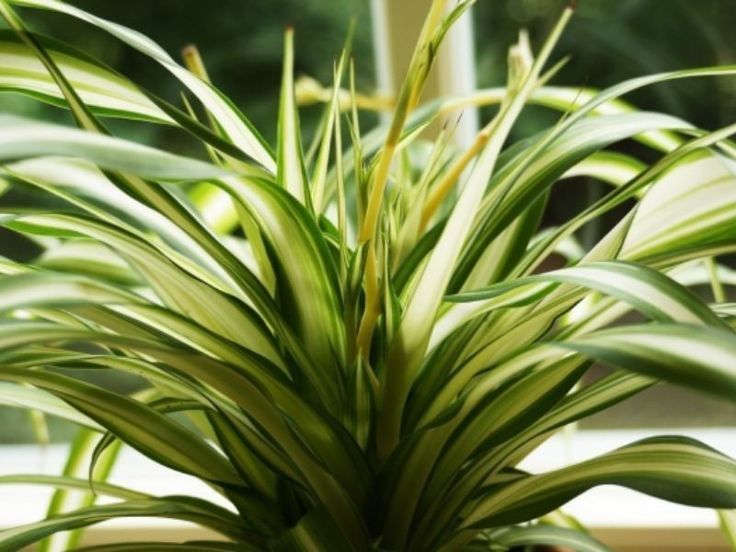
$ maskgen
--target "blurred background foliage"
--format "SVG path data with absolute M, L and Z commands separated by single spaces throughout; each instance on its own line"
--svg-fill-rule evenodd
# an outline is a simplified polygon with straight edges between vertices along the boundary
M 331 81 L 333 62 L 342 47 L 352 19 L 356 21 L 353 49 L 359 89 L 371 93 L 375 87 L 373 47 L 369 0 L 158 0 L 67 0 L 91 12 L 130 27 L 153 38 L 175 57 L 187 43 L 198 45 L 213 82 L 237 104 L 272 144 L 275 140 L 283 29 L 290 25 L 296 29 L 296 75 L 308 75 L 325 84 Z M 732 40 L 736 22 L 735 0 L 579 0 L 577 12 L 557 51 L 573 56 L 553 84 L 601 88 L 643 74 L 698 66 L 736 64 L 736 41 Z M 567 0 L 478 0 L 474 12 L 479 87 L 504 84 L 506 52 L 521 27 L 528 28 L 534 45 L 543 39 Z M 68 18 L 28 12 L 34 30 L 68 42 L 107 63 L 133 80 L 178 104 L 179 86 L 160 67 L 103 33 Z M 688 392 L 665 387 L 654 401 L 648 392 L 590 422 L 594 426 L 679 426 L 736 424 L 736 408 L 720 401 L 700 398 Z M 627 98 L 641 108 L 666 111 L 710 130 L 736 121 L 736 79 L 683 80 L 647 88 Z M 110 126 L 121 134 L 188 154 L 201 155 L 181 132 L 162 126 L 110 121 Z M 23 442 L 33 440 L 28 414 L 18 410 L 0 409 L 0 442 Z M 0 110 L 70 122 L 66 112 L 10 94 L 0 94 Z M 592 198 L 579 187 L 565 186 L 566 191 L 554 195 L 550 208 L 552 220 L 565 217 Z M 517 129 L 517 137 L 542 129 L 557 120 L 554 112 L 531 108 Z M 24 259 L 34 254 L 32 246 L 5 233 L 0 235 L 0 254 Z M 319 106 L 304 107 L 302 120 L 307 140 L 320 115 Z M 52 440 L 68 439 L 68 431 L 54 422 L 51 427 Z M 2 200 L 20 204 L 24 199 L 11 196 Z M 690 409 L 670 408 L 690 402 Z
M 695 67 L 736 63 L 736 43 L 733 39 L 733 31 L 736 27 L 736 4 L 730 0 L 579 0 L 575 14 L 556 51 L 573 56 L 571 60 L 554 80 L 554 84 L 602 88 L 630 78 L 651 73 Z M 479 86 L 502 85 L 507 45 L 515 38 L 518 28 L 528 28 L 533 43 L 541 41 L 567 1 L 561 0 L 521 0 L 481 1 L 476 4 L 475 12 Z M 682 117 L 704 128 L 716 128 L 733 122 L 736 117 L 736 80 L 704 78 L 683 80 L 646 88 L 626 97 L 640 108 L 663 111 Z
M 297 44 L 295 65 L 297 74 L 308 75 L 326 84 L 331 80 L 332 63 L 342 47 L 352 18 L 357 22 L 353 47 L 359 88 L 370 93 L 375 83 L 369 0 L 218 0 L 215 5 L 201 0 L 130 0 L 121 3 L 108 0 L 67 0 L 95 14 L 134 28 L 153 38 L 175 56 L 190 42 L 199 46 L 213 81 L 242 108 L 266 137 L 274 141 L 278 90 L 280 78 L 283 29 L 290 25 L 295 27 Z M 576 15 L 558 47 L 559 53 L 571 54 L 572 59 L 555 80 L 555 84 L 601 88 L 638 75 L 688 67 L 736 63 L 736 42 L 732 40 L 736 17 L 733 0 L 579 0 Z M 533 42 L 542 40 L 568 0 L 478 0 L 474 12 L 479 86 L 492 86 L 504 83 L 506 51 L 521 27 L 529 30 Z M 33 12 L 34 30 L 67 41 L 111 65 L 135 81 L 176 102 L 179 85 L 151 61 L 90 26 L 68 18 Z M 678 115 L 707 129 L 732 122 L 736 108 L 736 82 L 732 79 L 697 79 L 653 86 L 628 97 L 641 108 L 661 110 Z M 4 96 L 0 101 L 5 108 L 14 103 L 17 110 L 34 110 L 30 102 Z M 318 108 L 306 108 L 302 119 L 307 131 L 317 122 Z M 529 118 L 534 128 L 548 124 L 544 114 Z M 176 141 L 178 137 L 164 133 L 152 138 Z M 141 124 L 141 134 L 157 128 Z
M 359 87 L 370 90 L 373 86 L 373 66 L 369 2 L 364 0 L 218 0 L 212 3 L 201 0 L 129 0 L 122 2 L 107 0 L 73 0 L 69 2 L 99 16 L 123 24 L 152 38 L 177 59 L 181 59 L 180 52 L 187 44 L 194 44 L 199 48 L 212 81 L 240 107 L 269 141 L 275 142 L 278 93 L 280 83 L 283 33 L 286 26 L 294 26 L 296 34 L 295 71 L 327 82 L 331 79 L 334 60 L 341 52 L 352 17 L 357 19 L 354 47 Z M 36 31 L 70 43 L 113 67 L 136 82 L 179 105 L 180 85 L 154 62 L 100 31 L 71 18 L 34 11 L 30 13 Z M 184 137 L 173 129 L 148 125 L 137 125 L 144 138 L 180 148 L 187 146 L 177 142 Z M 318 123 L 319 109 L 313 108 L 304 111 L 303 122 L 308 130 Z M 26 110 L 29 102 L 23 102 Z

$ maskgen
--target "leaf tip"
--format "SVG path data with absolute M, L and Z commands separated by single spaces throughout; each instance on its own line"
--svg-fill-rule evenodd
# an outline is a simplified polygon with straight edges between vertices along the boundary
M 192 55 L 198 52 L 198 49 L 196 45 L 192 43 L 189 43 L 182 47 L 181 51 L 184 56 Z

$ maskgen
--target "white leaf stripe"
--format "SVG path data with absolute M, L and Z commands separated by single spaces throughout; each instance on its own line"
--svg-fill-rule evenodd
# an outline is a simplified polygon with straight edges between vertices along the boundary
M 618 140 L 636 135 L 648 129 L 679 129 L 688 128 L 688 124 L 676 118 L 656 113 L 641 112 L 637 113 L 612 115 L 584 119 L 568 127 L 563 134 L 556 126 L 553 132 L 558 136 L 553 140 L 549 133 L 544 133 L 520 153 L 500 171 L 489 187 L 489 193 L 485 196 L 475 228 L 476 239 L 466 253 L 453 282 L 454 288 L 458 288 L 474 260 L 479 257 L 505 227 L 524 209 L 537 198 L 560 176 L 582 159 Z
M 81 156 L 103 168 L 135 174 L 147 178 L 162 180 L 178 180 L 193 181 L 219 177 L 227 173 L 223 170 L 198 160 L 186 158 L 122 139 L 90 133 L 80 130 L 9 115 L 0 115 L 0 161 L 10 161 L 41 156 L 62 156 L 77 157 Z
M 550 86 L 543 86 L 534 91 L 529 102 L 564 112 L 573 111 L 579 109 L 595 99 L 602 91 L 591 88 Z M 453 109 L 453 104 L 472 103 L 478 105 L 499 104 L 506 93 L 505 87 L 494 87 L 479 90 L 471 96 L 463 98 L 443 100 L 438 107 L 445 112 Z M 679 145 L 680 141 L 672 134 L 662 131 L 652 130 L 636 137 L 642 143 L 663 151 L 670 151 Z M 599 116 L 636 112 L 636 107 L 617 97 L 602 102 L 592 108 L 590 114 Z
M 303 206 L 284 191 L 260 180 L 230 177 L 215 182 L 229 192 L 253 218 L 261 230 L 263 239 L 267 242 L 273 255 L 272 262 L 287 284 L 283 291 L 295 290 L 284 296 L 282 307 L 290 312 L 295 329 L 302 338 L 305 349 L 311 353 L 312 361 L 304 364 L 305 369 L 317 369 L 315 363 L 320 364 L 319 370 L 330 370 L 335 376 L 335 381 L 329 381 L 317 372 L 307 375 L 320 389 L 329 406 L 335 404 L 334 387 L 342 376 L 338 366 L 344 347 L 344 331 L 341 315 L 338 277 L 323 237 Z M 294 305 L 293 309 L 288 309 L 286 301 Z
M 707 306 L 688 290 L 659 272 L 645 266 L 621 261 L 602 261 L 583 264 L 568 268 L 501 283 L 488 288 L 446 297 L 448 301 L 469 302 L 451 307 L 444 315 L 437 327 L 438 334 L 432 340 L 436 342 L 473 317 L 490 310 L 525 304 L 549 292 L 549 282 L 570 284 L 601 292 L 626 302 L 650 317 L 662 321 L 676 321 L 693 324 L 706 324 L 723 327 L 722 323 Z
M 247 155 L 227 140 L 221 138 L 177 108 L 146 90 L 137 86 L 104 65 L 65 44 L 44 37 L 32 36 L 37 48 L 44 48 L 40 55 L 46 57 L 46 63 L 52 63 L 58 73 L 53 77 L 39 55 L 29 44 L 4 38 L 4 33 L 0 31 L 0 89 L 21 93 L 42 101 L 63 107 L 70 107 L 68 99 L 55 81 L 61 74 L 84 105 L 97 115 L 133 119 L 166 124 L 175 124 L 234 159 L 247 159 Z
M 299 121 L 294 92 L 293 71 L 294 58 L 293 29 L 287 29 L 284 41 L 284 56 L 279 114 L 278 157 L 278 169 L 277 178 L 278 182 L 303 204 L 307 202 L 311 194 L 307 186 L 299 128 Z
M 188 266 L 190 270 L 222 291 L 229 287 L 221 283 L 217 285 L 218 280 L 228 281 L 227 273 L 208 256 L 200 245 L 184 230 L 162 214 L 137 201 L 118 188 L 93 164 L 78 159 L 43 157 L 13 163 L 0 168 L 0 172 L 4 172 L 13 179 L 14 184 L 36 187 L 65 201 L 94 217 L 133 234 L 141 230 L 147 235 L 154 234 L 170 248 L 164 248 L 162 243 L 158 244 L 160 249 L 167 249 L 167 255 L 180 265 Z M 202 266 L 198 272 L 191 270 L 193 266 Z M 134 229 L 129 223 L 136 224 Z
M 633 157 L 616 152 L 600 151 L 581 161 L 571 168 L 559 178 L 563 179 L 585 176 L 596 178 L 615 186 L 620 186 L 638 176 L 647 167 L 644 163 Z
M 54 416 L 97 431 L 103 431 L 102 427 L 89 417 L 72 408 L 68 404 L 49 393 L 35 388 L 2 382 L 0 386 L 0 404 L 6 406 L 36 410 L 48 415 Z
M 729 329 L 719 329 L 707 327 L 669 324 L 628 326 L 600 331 L 568 340 L 556 342 L 558 346 L 574 350 L 592 358 L 638 373 L 694 387 L 706 392 L 721 395 L 733 401 L 736 396 L 736 334 Z
M 689 155 L 666 172 L 648 189 L 638 207 L 637 212 L 622 249 L 622 257 L 636 260 L 691 243 L 705 241 L 712 232 L 720 233 L 736 215 L 736 163 L 719 154 L 706 151 L 698 151 Z
M 513 275 L 528 274 L 552 251 L 556 243 L 570 235 L 588 222 L 600 216 L 629 198 L 634 197 L 639 190 L 654 182 L 673 168 L 689 161 L 694 153 L 723 142 L 736 132 L 736 123 L 701 136 L 684 144 L 655 163 L 633 180 L 614 190 L 556 229 L 553 234 L 527 253 L 527 257 L 517 268 Z M 685 240 L 669 242 L 670 247 L 665 254 L 654 258 L 660 268 L 704 256 L 710 256 L 729 251 L 728 244 L 734 244 L 725 237 L 722 229 L 717 226 L 709 228 L 709 232 L 695 233 L 694 240 L 689 243 Z M 609 236 L 623 231 L 626 238 L 626 226 L 634 224 L 629 220 L 637 214 L 634 209 Z M 725 245 L 716 253 L 709 249 L 721 244 L 716 239 L 725 238 Z M 710 203 L 720 204 L 720 197 L 713 196 Z M 679 217 L 688 214 L 688 208 L 684 207 Z M 676 224 L 681 221 L 667 221 L 668 224 Z M 612 255 L 617 256 L 624 253 L 617 251 Z M 592 256 L 597 247 L 590 252 Z
M 117 115 L 170 124 L 175 122 L 133 84 L 122 77 L 89 60 L 81 59 L 78 53 L 69 53 L 55 49 L 51 42 L 48 53 L 67 78 L 84 102 L 92 107 L 102 110 L 102 114 Z M 29 47 L 0 33 L 0 89 L 29 93 L 51 103 L 62 105 L 66 104 L 63 94 L 39 59 Z
M 440 490 L 447 490 L 446 484 L 456 476 L 463 466 L 469 467 L 474 464 L 483 470 L 485 452 L 496 440 L 503 445 L 506 433 L 513 435 L 534 423 L 539 416 L 538 410 L 543 404 L 554 405 L 571 387 L 582 372 L 580 359 L 571 358 L 560 361 L 547 368 L 520 379 L 507 389 L 497 393 L 493 400 L 482 403 L 472 397 L 468 397 L 457 415 L 443 427 L 448 431 L 452 431 L 443 447 L 439 438 L 429 449 L 442 449 L 442 453 L 437 462 L 430 485 L 426 489 L 423 499 L 428 503 L 446 504 L 439 496 Z M 437 456 L 436 452 L 426 451 L 424 455 L 428 461 Z
M 282 365 L 282 361 L 263 322 L 246 306 L 223 294 L 174 265 L 155 248 L 136 237 L 96 221 L 59 215 L 40 215 L 21 219 L 20 223 L 43 229 L 58 230 L 62 229 L 92 237 L 116 250 L 147 278 L 148 283 L 167 307 L 192 319 L 225 337 L 239 343 L 272 360 L 278 365 Z
M 585 462 L 544 474 L 530 476 L 508 484 L 480 501 L 474 511 L 461 525 L 467 528 L 481 524 L 501 524 L 512 523 L 528 516 L 542 515 L 591 487 L 602 484 L 619 484 L 662 498 L 696 506 L 719 504 L 723 508 L 736 507 L 736 462 L 691 439 L 661 437 L 638 442 Z

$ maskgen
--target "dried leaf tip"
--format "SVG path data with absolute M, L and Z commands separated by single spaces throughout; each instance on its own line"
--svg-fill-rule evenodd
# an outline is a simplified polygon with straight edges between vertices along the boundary
M 195 55 L 198 51 L 198 49 L 195 44 L 186 44 L 182 49 L 181 51 L 183 56 L 188 56 Z

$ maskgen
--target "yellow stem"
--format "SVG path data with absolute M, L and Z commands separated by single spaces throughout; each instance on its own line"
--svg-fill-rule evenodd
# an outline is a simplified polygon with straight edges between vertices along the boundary
M 359 237 L 359 243 L 362 244 L 372 239 L 376 228 L 381 206 L 390 168 L 397 145 L 394 141 L 386 143 L 384 147 L 374 176 L 364 220 Z
M 198 49 L 195 45 L 191 44 L 182 49 L 182 56 L 186 66 L 191 72 L 206 82 L 210 82 L 209 76 Z
M 365 308 L 360 324 L 357 339 L 357 350 L 367 359 L 370 353 L 370 348 L 373 334 L 378 317 L 380 314 L 380 290 L 378 284 L 377 265 L 377 261 L 374 248 L 370 247 L 367 252 L 366 265 L 365 269 L 366 273 Z
M 430 51 L 432 35 L 440 24 L 444 15 L 448 0 L 434 0 L 424 24 L 415 50 L 412 56 L 406 76 L 401 88 L 391 124 L 373 181 L 365 217 L 359 235 L 359 243 L 363 244 L 373 239 L 376 230 L 383 197 L 387 182 L 390 168 L 407 117 L 418 103 L 429 72 L 429 66 L 422 67 L 423 62 L 431 63 L 431 54 L 425 61 L 424 56 Z
M 458 181 L 460 177 L 470 163 L 482 150 L 490 139 L 496 120 L 495 119 L 480 131 L 471 147 L 457 160 L 439 183 L 435 186 L 430 195 L 426 200 L 422 211 L 418 234 L 421 235 L 434 215 L 437 211 L 444 200 Z
M 717 270 L 717 263 L 715 257 L 709 257 L 705 259 L 705 266 L 709 274 L 712 293 L 716 303 L 721 303 L 726 301 L 727 297 L 722 283 L 719 278 Z

